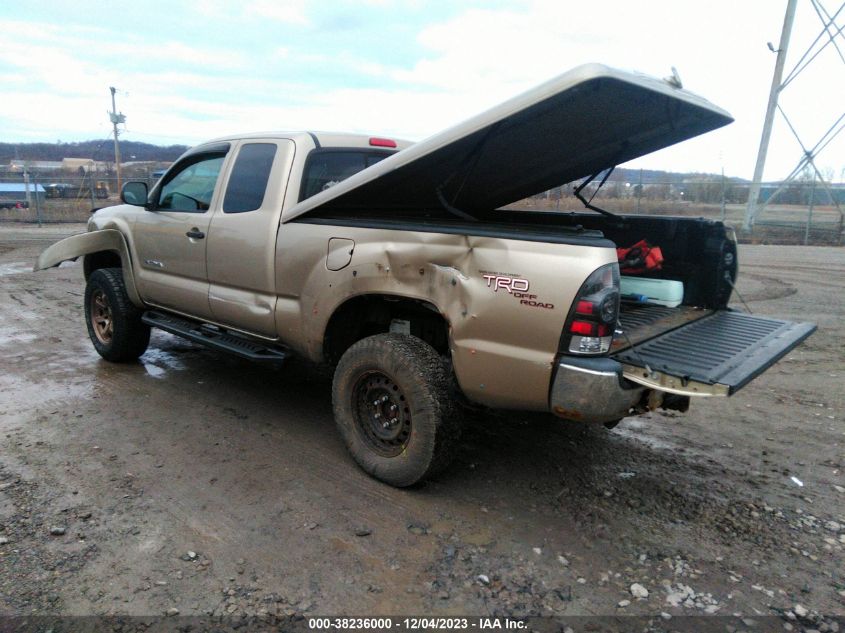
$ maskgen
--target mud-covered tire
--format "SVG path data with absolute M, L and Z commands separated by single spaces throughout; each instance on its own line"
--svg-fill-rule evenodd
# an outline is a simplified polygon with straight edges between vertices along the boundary
M 461 424 L 459 413 L 450 395 L 451 376 L 444 361 L 433 348 L 420 339 L 409 335 L 390 333 L 372 336 L 357 342 L 344 353 L 335 371 L 333 382 L 333 405 L 336 424 L 351 454 L 360 467 L 371 476 L 396 487 L 411 486 L 444 469 L 451 461 L 460 438 Z
M 118 268 L 104 268 L 96 270 L 89 276 L 85 291 L 85 317 L 89 336 L 97 352 L 105 359 L 112 362 L 127 362 L 136 360 L 148 347 L 150 336 L 150 327 L 141 321 L 141 312 L 130 300 L 126 291 L 122 270 Z

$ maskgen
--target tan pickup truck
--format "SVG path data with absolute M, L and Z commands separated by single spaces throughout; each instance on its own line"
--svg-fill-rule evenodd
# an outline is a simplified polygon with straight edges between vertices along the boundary
M 459 402 L 494 408 L 550 412 L 566 420 L 614 424 L 624 417 L 659 407 L 686 410 L 691 397 L 728 397 L 811 334 L 815 326 L 759 317 L 727 309 L 737 271 L 736 245 L 731 231 L 720 222 L 693 218 L 617 216 L 589 203 L 576 188 L 587 210 L 563 213 L 504 210 L 503 206 L 567 182 L 594 179 L 618 164 L 722 126 L 733 120 L 726 112 L 679 87 L 677 83 L 586 64 L 419 144 L 359 135 L 302 132 L 239 135 L 214 140 L 187 151 L 150 190 L 144 183 L 127 183 L 121 195 L 124 204 L 95 211 L 86 232 L 54 244 L 41 255 L 35 268 L 44 269 L 84 255 L 86 321 L 92 343 L 105 360 L 132 361 L 145 352 L 154 326 L 210 347 L 264 362 L 279 362 L 292 353 L 335 367 L 332 394 L 336 423 L 357 463 L 370 474 L 395 486 L 410 486 L 447 465 L 460 433 Z M 661 246 L 664 262 L 633 280 L 682 289 L 682 297 L 671 303 L 644 295 L 622 296 L 617 248 L 642 241 Z

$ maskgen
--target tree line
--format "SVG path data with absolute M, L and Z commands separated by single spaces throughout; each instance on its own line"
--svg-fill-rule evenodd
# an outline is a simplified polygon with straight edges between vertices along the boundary
M 90 141 L 68 142 L 0 143 L 0 163 L 7 164 L 13 160 L 60 161 L 65 158 L 87 158 L 100 161 L 114 161 L 113 144 L 111 140 L 88 140 Z M 160 146 L 136 141 L 120 140 L 121 161 L 173 161 L 189 148 L 184 145 Z

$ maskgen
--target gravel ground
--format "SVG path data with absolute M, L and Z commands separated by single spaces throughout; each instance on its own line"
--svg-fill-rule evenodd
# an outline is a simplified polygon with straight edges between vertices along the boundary
M 413 490 L 395 490 L 372 480 L 354 467 L 333 427 L 328 376 L 296 360 L 275 371 L 217 354 L 158 332 L 140 363 L 117 367 L 100 360 L 88 341 L 82 316 L 82 265 L 30 273 L 35 256 L 52 241 L 83 228 L 3 225 L 0 234 L 0 615 L 50 615 L 223 616 L 228 622 L 294 620 L 304 615 L 375 614 L 619 616 L 739 615 L 753 631 L 758 617 L 782 630 L 836 631 L 845 610 L 845 444 L 842 323 L 845 316 L 845 251 L 836 248 L 742 246 L 739 289 L 754 313 L 817 322 L 817 334 L 730 400 L 695 401 L 689 414 L 649 414 L 627 420 L 611 431 L 533 415 L 472 414 L 456 464 L 439 478 Z

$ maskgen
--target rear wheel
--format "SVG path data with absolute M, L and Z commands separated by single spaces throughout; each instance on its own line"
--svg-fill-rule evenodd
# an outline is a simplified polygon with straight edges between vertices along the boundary
M 460 422 L 449 392 L 450 375 L 443 361 L 433 348 L 416 337 L 392 333 L 372 336 L 358 342 L 348 349 L 338 364 L 333 380 L 333 401 L 336 423 L 353 457 L 362 469 L 376 478 L 398 487 L 410 486 L 445 468 L 453 456 L 460 434 Z
M 89 336 L 97 352 L 105 359 L 114 362 L 125 362 L 137 359 L 148 347 L 150 336 L 150 327 L 141 321 L 141 311 L 130 301 L 126 291 L 122 270 L 117 268 L 102 268 L 94 271 L 89 277 L 85 292 L 85 316 Z

